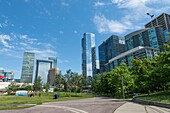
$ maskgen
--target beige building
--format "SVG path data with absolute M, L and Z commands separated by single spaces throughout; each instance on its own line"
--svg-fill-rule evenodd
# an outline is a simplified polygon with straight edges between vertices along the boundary
M 57 75 L 59 75 L 59 68 L 53 68 L 49 70 L 48 73 L 48 83 L 51 85 L 49 86 L 54 86 L 55 84 L 55 80 Z

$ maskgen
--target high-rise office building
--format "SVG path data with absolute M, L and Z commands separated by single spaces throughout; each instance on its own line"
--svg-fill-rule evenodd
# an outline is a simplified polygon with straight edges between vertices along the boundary
M 150 28 L 156 26 L 160 26 L 160 24 L 163 28 L 163 30 L 165 30 L 170 29 L 170 15 L 165 13 L 162 13 L 162 14 L 155 18 L 145 25 L 145 28 Z
M 36 68 L 35 81 L 38 77 L 39 75 L 41 79 L 43 84 L 46 84 L 48 81 L 48 72 L 51 68 L 52 70 L 53 61 L 49 60 L 42 60 L 38 59 L 37 61 L 36 59 Z
M 21 79 L 21 83 L 32 83 L 33 74 L 34 66 L 34 60 L 35 54 L 31 52 L 24 52 L 23 62 L 22 69 Z
M 95 34 L 89 33 L 84 33 L 82 40 L 82 74 L 84 78 L 89 78 L 90 80 L 93 76 L 94 75 L 96 74 L 96 59 L 95 44 Z
M 99 53 L 99 59 L 100 69 L 100 73 L 104 72 L 105 70 L 105 64 L 108 63 L 109 60 L 118 55 L 124 52 L 125 52 L 125 45 L 124 38 L 114 35 L 113 35 L 110 37 L 105 41 L 98 47 Z

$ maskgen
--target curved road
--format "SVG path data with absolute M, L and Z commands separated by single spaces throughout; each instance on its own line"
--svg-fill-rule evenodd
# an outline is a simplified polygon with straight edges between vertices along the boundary
M 0 113 L 113 113 L 113 111 L 121 105 L 125 103 L 125 101 L 114 99 L 104 98 L 100 97 L 96 97 L 96 98 L 85 99 L 77 100 L 65 101 L 53 102 L 47 103 L 40 105 L 35 106 L 30 108 L 19 110 L 0 110 Z

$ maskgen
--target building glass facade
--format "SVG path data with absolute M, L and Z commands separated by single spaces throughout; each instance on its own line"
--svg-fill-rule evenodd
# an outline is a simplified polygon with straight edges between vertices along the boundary
M 147 39 L 148 33 L 146 35 L 145 31 L 149 30 L 147 29 L 140 29 L 142 30 L 138 30 L 131 33 L 125 36 L 126 47 L 126 51 L 127 51 L 139 46 L 145 46 L 146 42 L 144 41 L 148 41 L 148 37 Z
M 22 67 L 21 82 L 22 83 L 32 83 L 33 74 L 34 66 L 34 57 L 35 57 L 34 53 L 28 52 L 24 52 L 23 64 Z
M 157 48 L 159 47 L 157 37 L 156 31 L 154 27 L 150 29 L 149 28 L 148 33 L 149 37 L 150 47 Z
M 94 74 L 95 76 L 96 72 L 96 59 L 95 44 L 95 35 L 91 33 L 84 33 L 82 40 L 82 73 L 83 77 L 88 79 L 89 77 L 89 81 L 90 81 Z M 89 83 L 90 85 L 90 82 Z
M 129 67 L 130 66 L 132 65 L 131 62 L 132 59 L 135 58 L 143 59 L 144 58 L 152 59 L 153 57 L 157 55 L 158 49 L 154 48 L 146 47 L 138 46 L 140 47 L 137 47 L 124 53 L 117 56 L 110 60 L 109 59 L 109 63 L 106 64 L 106 71 L 110 71 L 114 69 L 122 62 L 126 63 Z
M 130 50 L 136 47 L 141 46 L 156 48 L 160 49 L 160 51 L 162 51 L 162 47 L 164 43 L 164 39 L 163 28 L 160 26 L 155 27 L 149 28 L 138 30 L 129 34 L 125 36 L 126 47 L 126 51 Z
M 125 44 L 124 38 L 114 35 L 113 35 L 110 37 L 100 45 L 98 49 L 99 51 L 99 57 L 100 69 L 100 73 L 106 72 L 105 71 L 105 64 L 108 63 L 109 60 L 118 55 L 124 52 L 125 50 L 125 46 L 124 42 Z

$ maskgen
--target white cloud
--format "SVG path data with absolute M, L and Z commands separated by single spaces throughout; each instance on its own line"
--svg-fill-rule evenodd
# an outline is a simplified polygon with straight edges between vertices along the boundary
M 5 46 L 7 48 L 14 48 L 14 46 L 10 46 L 8 42 L 6 41 L 11 41 L 11 37 L 9 35 L 5 35 L 1 34 L 0 37 L 0 41 L 4 47 Z
M 103 2 L 98 2 L 100 1 L 94 3 L 95 8 L 96 7 L 101 6 L 103 6 L 107 4 Z
M 58 63 L 68 63 L 70 61 L 66 60 L 63 60 L 58 58 L 58 60 L 57 58 Z
M 125 10 L 129 12 L 125 16 L 126 19 L 130 19 L 134 21 L 134 19 L 136 20 L 140 20 L 145 18 L 147 17 L 146 13 L 150 12 L 156 15 L 159 15 L 164 12 L 169 12 L 170 8 L 170 1 L 166 0 L 112 0 L 112 3 L 117 5 L 118 8 L 122 8 L 127 9 Z
M 45 9 L 44 9 L 46 14 L 49 16 L 51 16 L 51 12 L 49 10 Z
M 4 48 L 0 49 L 0 54 L 1 52 L 4 56 L 5 55 L 17 58 L 22 58 L 21 55 L 18 54 L 19 51 L 14 51 L 11 49 L 7 48 Z
M 64 34 L 64 33 L 61 29 L 59 32 L 60 34 Z
M 27 46 L 27 44 L 22 42 L 18 43 L 23 46 Z
M 17 38 L 17 35 L 14 33 L 10 33 L 10 34 L 13 38 Z
M 146 15 L 146 13 L 150 13 L 155 15 L 156 16 L 157 16 L 164 12 L 169 14 L 170 10 L 170 1 L 166 0 L 127 0 L 111 0 L 111 2 L 109 3 L 103 3 L 103 5 L 112 5 L 115 7 L 116 4 L 117 9 L 116 9 L 120 16 L 119 19 L 115 18 L 117 19 L 113 18 L 117 15 L 116 12 L 112 15 L 114 16 L 110 16 L 109 15 L 110 19 L 104 15 L 100 11 L 100 15 L 95 15 L 93 21 L 96 25 L 97 29 L 99 33 L 115 33 L 122 34 L 129 30 L 136 30 L 141 28 L 144 27 L 144 24 L 150 21 L 150 17 Z M 96 2 L 96 4 L 100 4 L 100 2 Z
M 67 3 L 63 1 L 62 3 L 61 1 L 61 5 L 64 6 L 69 6 L 69 3 Z
M 149 0 L 112 0 L 112 3 L 117 4 L 118 7 L 121 8 L 137 8 L 142 6 Z
M 28 37 L 28 35 L 20 35 L 20 38 L 23 39 L 27 39 Z
M 9 26 L 8 25 L 8 20 L 6 18 L 3 23 L 2 21 L 0 24 L 0 26 L 1 28 Z
M 53 56 L 57 56 L 57 52 L 53 50 L 48 49 L 44 50 L 43 50 L 36 48 L 31 48 L 33 49 L 28 51 L 35 53 L 37 58 L 43 59 L 46 58 Z
M 3 43 L 1 44 L 5 47 L 1 47 L 0 45 L 1 49 L 0 47 L 0 53 L 3 53 L 3 55 L 14 56 L 12 57 L 22 58 L 21 54 L 26 51 L 28 51 L 35 52 L 37 56 L 37 58 L 46 58 L 50 56 L 57 56 L 57 52 L 53 50 L 54 48 L 54 46 L 49 43 L 40 42 L 38 39 L 34 38 L 30 38 L 28 35 L 24 34 L 20 34 L 10 33 L 10 35 L 5 35 L 1 34 L 0 37 L 0 44 Z M 8 41 L 10 41 L 10 45 L 9 43 Z
M 128 30 L 129 29 L 131 29 L 125 24 L 127 23 L 122 23 L 118 21 L 114 20 L 110 20 L 108 19 L 103 15 L 95 15 L 94 18 L 94 20 L 93 20 L 97 27 L 98 32 L 101 33 L 110 33 L 108 32 L 116 33 L 120 34 Z
M 77 34 L 79 32 L 75 30 L 74 29 L 74 33 Z
M 25 0 L 25 2 L 29 2 L 29 0 Z

